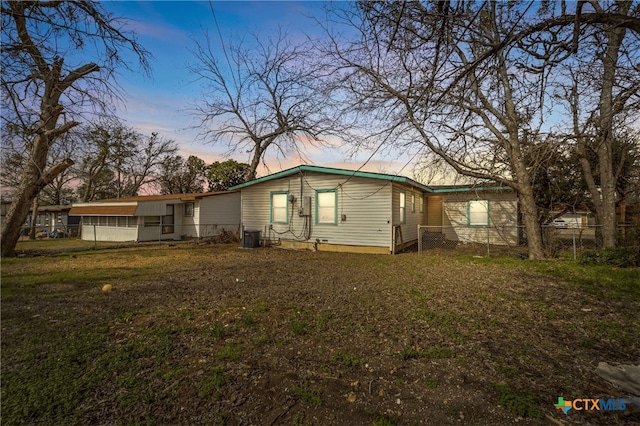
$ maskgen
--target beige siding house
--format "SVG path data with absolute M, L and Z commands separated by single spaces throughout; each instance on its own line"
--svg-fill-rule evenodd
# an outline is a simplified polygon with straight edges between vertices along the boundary
M 418 199 L 422 199 L 423 206 L 427 187 L 406 177 L 303 165 L 251 181 L 231 188 L 241 191 L 242 225 L 245 230 L 260 231 L 262 240 L 272 244 L 279 244 L 285 246 L 323 250 L 380 253 L 389 253 L 416 240 L 417 224 L 424 222 L 425 216 L 418 209 Z M 415 201 L 415 210 L 410 207 L 411 200 Z
M 86 203 L 74 204 L 68 215 L 82 217 L 80 236 L 83 240 L 110 241 L 140 241 L 179 240 L 185 238 L 199 238 L 217 235 L 223 230 L 237 233 L 240 228 L 240 192 L 225 192 L 184 194 L 174 194 L 130 197 Z
M 458 192 L 442 193 L 442 231 L 448 240 L 466 243 L 477 243 L 497 245 L 517 245 L 518 241 L 517 204 L 517 198 L 515 192 L 498 189 L 485 189 L 480 188 Z
M 241 193 L 241 219 L 243 230 L 254 234 L 259 232 L 264 243 L 290 247 L 320 250 L 380 253 L 393 253 L 418 241 L 418 226 L 433 225 L 432 231 L 441 233 L 453 226 L 460 225 L 459 234 L 454 232 L 446 236 L 459 241 L 472 241 L 481 225 L 468 225 L 466 217 L 469 212 L 465 210 L 471 200 L 472 212 L 477 216 L 475 203 L 480 193 L 482 201 L 491 192 L 460 187 L 432 188 L 403 176 L 303 165 L 254 180 L 231 188 Z M 506 195 L 504 203 L 496 201 L 504 195 L 498 189 L 489 195 L 496 221 L 514 223 L 517 219 L 517 205 L 515 195 Z M 456 214 L 457 209 L 464 214 L 465 219 Z M 486 242 L 486 229 L 482 241 Z

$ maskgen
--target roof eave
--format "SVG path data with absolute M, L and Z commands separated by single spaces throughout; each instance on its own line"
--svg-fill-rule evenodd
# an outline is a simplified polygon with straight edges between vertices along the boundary
M 369 172 L 355 171 L 322 167 L 316 166 L 302 165 L 259 178 L 229 188 L 230 191 L 238 190 L 264 182 L 284 177 L 301 172 L 306 171 L 353 177 L 369 178 L 394 182 L 403 183 L 420 189 L 426 192 L 430 192 L 429 187 L 402 176 L 385 175 Z

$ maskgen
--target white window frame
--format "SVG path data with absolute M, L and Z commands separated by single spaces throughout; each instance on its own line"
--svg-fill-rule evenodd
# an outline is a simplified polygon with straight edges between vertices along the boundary
M 490 226 L 490 203 L 488 199 L 484 199 L 482 200 L 469 200 L 467 203 L 467 224 L 470 226 Z
M 316 190 L 316 207 L 315 211 L 316 215 L 316 219 L 315 223 L 319 225 L 338 225 L 338 203 L 337 190 L 333 189 L 329 190 Z M 327 200 L 331 199 L 333 204 L 334 205 L 328 206 L 324 206 L 322 199 Z M 321 211 L 324 211 L 328 209 L 332 209 L 332 214 L 321 213 Z M 326 194 L 332 194 L 334 197 L 320 197 Z
M 193 202 L 185 202 L 184 207 L 184 216 L 187 217 L 194 217 L 195 203 Z
M 279 224 L 289 224 L 289 208 L 288 191 L 272 191 L 270 194 L 270 223 Z M 281 203 L 280 201 L 277 206 L 274 203 L 274 197 L 277 197 L 278 200 L 284 199 L 284 207 L 280 205 Z M 277 215 L 279 220 L 282 214 L 284 212 L 284 221 L 275 220 Z M 276 210 L 274 209 L 278 209 L 276 215 Z
M 406 192 L 403 190 L 399 192 L 399 207 L 400 223 L 405 225 L 406 221 Z

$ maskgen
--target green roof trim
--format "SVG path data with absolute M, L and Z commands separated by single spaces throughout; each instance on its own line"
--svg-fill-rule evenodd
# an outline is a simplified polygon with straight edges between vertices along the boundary
M 427 193 L 444 193 L 459 192 L 486 191 L 507 190 L 511 188 L 504 186 L 482 187 L 466 186 L 430 187 L 406 177 L 381 173 L 368 172 L 308 165 L 301 165 L 278 172 L 243 183 L 229 188 L 229 191 L 235 191 L 257 184 L 303 172 L 312 172 L 354 177 L 376 179 L 401 183 L 418 188 Z
M 259 178 L 253 180 L 248 182 L 231 187 L 229 190 L 233 191 L 264 182 L 302 172 L 313 172 L 354 177 L 358 177 L 376 179 L 402 183 L 416 187 L 426 192 L 430 192 L 430 188 L 407 177 L 379 173 L 356 171 L 352 170 L 306 165 L 301 165 L 289 169 Z

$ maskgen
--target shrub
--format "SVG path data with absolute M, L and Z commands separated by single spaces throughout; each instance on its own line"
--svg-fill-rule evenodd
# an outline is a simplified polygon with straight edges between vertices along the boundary
M 606 265 L 620 267 L 640 267 L 640 247 L 617 247 L 615 248 L 610 248 L 602 249 L 598 251 L 590 253 L 585 253 L 580 260 L 582 264 L 589 265 Z

